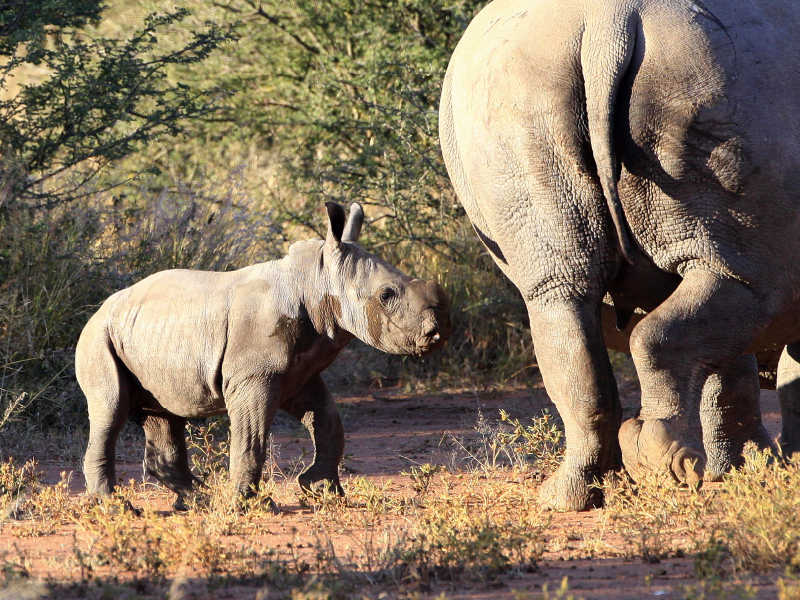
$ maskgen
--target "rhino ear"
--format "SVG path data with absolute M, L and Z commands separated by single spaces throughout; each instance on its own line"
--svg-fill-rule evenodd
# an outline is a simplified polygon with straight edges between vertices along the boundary
M 326 244 L 338 249 L 341 245 L 345 224 L 345 211 L 339 204 L 332 202 L 325 203 L 329 221 L 326 239 Z
M 350 206 L 350 211 L 348 220 L 343 233 L 342 240 L 344 242 L 357 242 L 359 236 L 364 222 L 364 213 L 360 203 L 353 202 Z

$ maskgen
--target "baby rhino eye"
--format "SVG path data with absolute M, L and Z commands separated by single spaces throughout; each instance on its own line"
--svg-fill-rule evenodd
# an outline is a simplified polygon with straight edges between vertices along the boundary
M 384 304 L 386 304 L 392 300 L 396 295 L 396 291 L 391 288 L 386 288 L 381 291 L 379 296 L 380 300 Z

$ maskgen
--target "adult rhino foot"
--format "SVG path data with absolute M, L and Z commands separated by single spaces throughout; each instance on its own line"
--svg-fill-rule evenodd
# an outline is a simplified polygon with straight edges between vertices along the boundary
M 201 479 L 191 476 L 191 486 L 182 486 L 175 489 L 177 493 L 177 497 L 172 506 L 175 511 L 180 512 L 184 512 L 188 511 L 193 507 L 198 507 L 207 508 L 210 504 L 211 498 L 206 491 L 207 487 Z
M 720 481 L 725 473 L 733 467 L 739 468 L 744 465 L 744 458 L 743 451 L 746 444 L 751 441 L 759 450 L 770 449 L 777 456 L 778 450 L 763 425 L 759 425 L 747 435 L 736 439 L 704 440 L 707 457 L 707 463 L 705 469 L 705 481 Z
M 584 470 L 570 467 L 563 463 L 556 472 L 543 482 L 539 492 L 540 502 L 544 508 L 561 512 L 573 512 L 589 510 L 593 508 L 598 508 L 602 506 L 602 490 L 597 487 L 593 487 L 596 482 L 595 477 L 588 475 Z
M 239 492 L 237 493 L 234 507 L 238 514 L 243 515 L 247 515 L 254 511 L 262 509 L 267 510 L 274 515 L 281 515 L 281 510 L 275 501 L 269 496 L 259 495 L 256 491 L 251 488 L 245 492 Z
M 631 477 L 637 482 L 649 472 L 667 472 L 677 481 L 698 489 L 702 484 L 706 460 L 705 453 L 682 442 L 667 422 L 659 419 L 644 420 L 636 419 L 629 419 L 622 424 L 619 433 L 619 438 L 624 466 Z

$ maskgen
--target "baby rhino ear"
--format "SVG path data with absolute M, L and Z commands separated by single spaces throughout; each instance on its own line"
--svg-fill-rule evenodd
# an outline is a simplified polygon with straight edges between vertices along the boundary
M 336 249 L 340 248 L 346 220 L 344 209 L 339 204 L 332 202 L 326 202 L 325 204 L 328 215 L 328 229 L 326 239 L 326 245 Z
M 360 203 L 353 202 L 350 206 L 350 211 L 349 216 L 342 239 L 345 242 L 355 243 L 358 239 L 364 222 L 364 213 Z

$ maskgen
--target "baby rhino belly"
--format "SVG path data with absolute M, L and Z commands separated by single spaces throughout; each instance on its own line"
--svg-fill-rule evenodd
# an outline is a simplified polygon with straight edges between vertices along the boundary
M 138 327 L 127 336 L 127 340 L 118 351 L 119 356 L 145 393 L 141 401 L 162 408 L 170 413 L 188 418 L 213 415 L 224 411 L 225 407 L 222 395 L 222 386 L 220 365 L 224 348 L 221 342 L 220 347 L 213 343 L 214 336 L 204 335 L 203 327 L 195 330 L 180 327 L 179 333 L 176 328 L 162 323 L 159 327 Z

